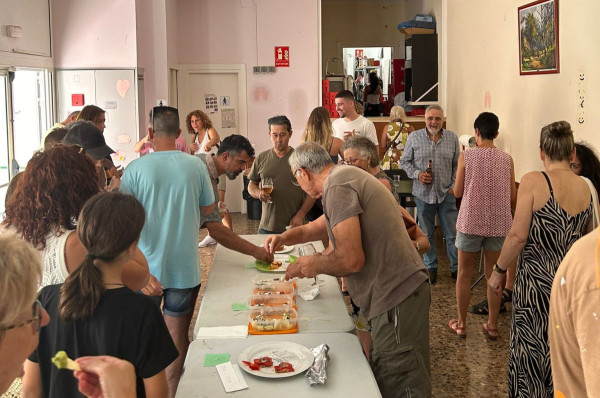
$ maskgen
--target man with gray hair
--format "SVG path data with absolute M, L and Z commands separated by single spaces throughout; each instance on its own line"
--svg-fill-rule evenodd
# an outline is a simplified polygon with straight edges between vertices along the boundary
M 292 173 L 303 190 L 314 198 L 322 198 L 324 216 L 310 223 L 267 238 L 264 245 L 272 252 L 284 244 L 295 244 L 329 238 L 332 245 L 322 253 L 301 257 L 287 267 L 286 279 L 297 277 L 314 277 L 318 274 L 327 274 L 338 277 L 344 277 L 350 294 L 370 324 L 372 341 L 370 363 L 383 397 L 395 397 L 400 392 L 417 397 L 429 397 L 431 393 L 429 349 L 429 313 L 430 297 L 427 271 L 418 252 L 414 249 L 395 199 L 389 190 L 374 177 L 360 168 L 332 164 L 328 153 L 319 144 L 308 142 L 300 145 L 289 159 Z
M 153 108 L 152 121 L 147 133 L 153 142 L 154 152 L 131 162 L 126 168 L 121 181 L 121 192 L 132 195 L 140 201 L 146 212 L 146 221 L 139 240 L 139 248 L 147 259 L 150 271 L 150 281 L 142 292 L 161 304 L 166 325 L 179 352 L 179 357 L 168 366 L 166 370 L 170 398 L 175 395 L 189 344 L 188 332 L 201 281 L 201 276 L 197 245 L 198 232 L 202 214 L 211 214 L 215 199 L 206 165 L 200 159 L 177 150 L 175 142 L 180 133 L 178 109 L 164 106 Z
M 457 249 L 455 245 L 457 215 L 456 199 L 453 192 L 460 149 L 458 139 L 454 132 L 441 128 L 444 121 L 444 110 L 438 105 L 432 105 L 427 108 L 425 115 L 426 127 L 410 134 L 400 161 L 402 167 L 413 181 L 413 193 L 417 207 L 419 227 L 423 230 L 428 237 L 430 244 L 430 249 L 423 257 L 429 271 L 431 284 L 436 283 L 438 263 L 434 239 L 435 227 L 435 218 L 437 213 L 446 242 L 446 251 L 450 261 L 451 275 L 453 279 L 457 279 L 458 261 Z

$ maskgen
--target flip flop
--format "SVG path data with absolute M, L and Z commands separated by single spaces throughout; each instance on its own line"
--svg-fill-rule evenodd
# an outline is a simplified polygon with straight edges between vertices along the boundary
M 458 326 L 459 322 L 457 319 L 451 319 L 448 323 L 448 325 L 449 329 L 461 338 L 466 338 L 466 328 L 464 327 L 460 327 Z
M 488 323 L 486 322 L 487 323 L 483 323 L 482 326 L 483 333 L 487 335 L 488 339 L 492 340 L 494 341 L 498 339 L 498 329 L 492 329 L 488 327 Z

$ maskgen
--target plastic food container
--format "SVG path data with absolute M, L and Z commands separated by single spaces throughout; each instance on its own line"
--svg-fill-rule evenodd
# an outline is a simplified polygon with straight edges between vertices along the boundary
M 274 334 L 295 333 L 298 329 L 298 318 L 297 311 L 289 306 L 285 305 L 283 306 L 275 306 L 255 307 L 250 309 L 249 316 L 249 334 Z
M 258 294 L 267 295 L 290 295 L 295 296 L 297 291 L 295 283 L 291 281 L 284 281 L 282 277 L 263 276 L 259 276 L 254 278 L 254 285 L 251 292 L 252 295 Z
M 285 306 L 295 308 L 295 300 L 294 296 L 290 295 L 278 295 L 258 294 L 254 294 L 249 297 L 248 303 L 250 307 L 262 307 Z

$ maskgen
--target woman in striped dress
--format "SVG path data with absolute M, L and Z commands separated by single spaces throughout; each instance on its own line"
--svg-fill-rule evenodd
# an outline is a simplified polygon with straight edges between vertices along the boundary
M 513 298 L 513 311 L 509 359 L 509 397 L 553 397 L 553 389 L 548 342 L 549 297 L 555 273 L 561 261 L 574 242 L 589 231 L 592 212 L 592 202 L 590 190 L 586 182 L 570 171 L 569 162 L 575 155 L 573 134 L 568 122 L 561 121 L 542 127 L 540 139 L 540 155 L 545 167 L 545 172 L 531 172 L 524 175 L 520 184 L 514 221 L 488 283 L 490 289 L 500 296 L 505 280 L 507 266 L 519 256 Z

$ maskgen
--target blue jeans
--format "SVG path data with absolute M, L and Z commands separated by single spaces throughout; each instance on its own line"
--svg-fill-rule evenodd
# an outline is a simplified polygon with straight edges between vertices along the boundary
M 437 213 L 446 243 L 447 256 L 449 257 L 452 272 L 456 272 L 458 268 L 457 249 L 455 245 L 456 233 L 456 226 L 458 211 L 456 207 L 456 199 L 453 195 L 447 194 L 442 203 L 434 204 L 429 204 L 415 197 L 414 199 L 417 207 L 418 215 L 418 222 L 419 226 L 427 236 L 430 244 L 430 250 L 423 256 L 425 264 L 429 268 L 437 268 L 438 264 L 434 237 L 435 227 L 435 217 Z

